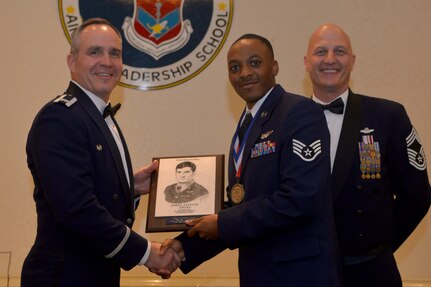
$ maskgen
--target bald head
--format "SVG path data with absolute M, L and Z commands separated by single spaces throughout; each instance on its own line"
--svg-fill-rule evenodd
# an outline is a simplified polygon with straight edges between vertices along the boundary
M 350 39 L 346 32 L 340 27 L 335 24 L 329 23 L 320 26 L 312 33 L 309 39 L 308 44 L 308 53 L 310 52 L 310 48 L 312 48 L 316 41 L 318 41 L 323 38 L 327 38 L 328 40 L 331 38 L 343 38 L 346 44 L 347 48 L 351 51 L 353 51 Z
M 316 97 L 325 102 L 331 101 L 347 90 L 349 86 L 350 74 L 353 69 L 355 60 L 349 36 L 338 26 L 334 24 L 324 24 L 317 28 L 312 34 L 309 39 L 307 53 L 304 59 L 304 63 L 313 85 L 313 92 Z

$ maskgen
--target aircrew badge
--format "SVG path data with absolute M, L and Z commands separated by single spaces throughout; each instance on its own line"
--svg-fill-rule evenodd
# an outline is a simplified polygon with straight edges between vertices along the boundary
M 272 141 L 266 141 L 264 142 L 256 143 L 251 152 L 251 158 L 254 158 L 259 156 L 266 155 L 272 153 L 276 151 L 276 142 Z
M 60 103 L 66 105 L 68 107 L 72 106 L 77 101 L 76 97 L 75 97 L 70 94 L 66 93 L 56 98 L 53 102 L 56 103 Z
M 426 162 L 425 153 L 419 137 L 414 127 L 412 127 L 411 133 L 407 136 L 406 140 L 407 144 L 407 152 L 409 160 L 410 165 L 421 171 L 425 170 L 427 165 Z
M 358 142 L 360 161 L 360 165 L 361 175 L 362 179 L 381 179 L 381 156 L 380 152 L 379 143 L 374 141 L 373 135 L 364 134 L 366 135 L 362 135 L 362 142 Z
M 363 128 L 365 129 L 360 130 L 360 132 L 365 134 L 369 134 L 375 131 L 373 130 L 375 129 L 370 129 L 367 127 Z
M 301 159 L 307 162 L 310 162 L 314 160 L 321 152 L 321 140 L 319 139 L 308 145 L 307 145 L 300 141 L 296 139 L 293 139 L 293 150 L 294 154 L 298 155 Z
M 270 130 L 266 132 L 261 134 L 260 139 L 263 139 L 261 140 L 268 138 L 273 132 L 273 130 Z

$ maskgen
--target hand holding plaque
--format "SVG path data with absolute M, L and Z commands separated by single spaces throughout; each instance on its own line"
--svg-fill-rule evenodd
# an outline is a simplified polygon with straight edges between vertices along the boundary
M 222 208 L 224 197 L 223 191 L 224 185 L 224 155 L 208 155 L 204 156 L 171 157 L 155 158 L 159 166 L 158 170 L 153 173 L 151 180 L 146 232 L 181 231 L 189 229 L 185 223 L 186 220 L 192 220 L 208 214 L 215 214 Z
M 158 165 L 157 161 L 153 160 L 149 165 L 139 168 L 134 174 L 134 195 L 137 196 L 141 195 L 148 194 L 150 190 L 150 185 L 151 175 L 153 171 L 157 170 Z
M 192 228 L 186 232 L 189 237 L 193 237 L 197 234 L 202 238 L 208 240 L 214 240 L 218 238 L 219 237 L 218 226 L 217 219 L 218 221 L 218 215 L 216 214 L 211 214 L 213 215 L 209 215 L 195 219 L 191 220 L 186 220 L 185 222 L 188 226 L 192 226 Z

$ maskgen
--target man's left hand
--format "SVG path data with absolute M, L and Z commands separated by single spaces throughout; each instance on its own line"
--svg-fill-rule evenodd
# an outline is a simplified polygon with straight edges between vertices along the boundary
M 134 194 L 136 196 L 141 195 L 148 194 L 150 190 L 150 186 L 151 176 L 152 172 L 156 170 L 158 167 L 158 161 L 154 160 L 152 163 L 137 170 L 134 174 L 134 189 L 135 187 Z
M 187 220 L 185 221 L 186 225 L 190 226 L 194 226 L 189 230 L 187 232 L 188 236 L 191 237 L 195 236 L 197 234 L 202 238 L 208 240 L 214 240 L 218 238 L 219 237 L 218 228 L 218 215 L 216 214 L 212 214 L 195 219 L 191 220 Z

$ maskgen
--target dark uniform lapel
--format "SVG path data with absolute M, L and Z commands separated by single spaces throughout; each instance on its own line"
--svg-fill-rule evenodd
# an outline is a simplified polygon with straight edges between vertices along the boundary
M 134 180 L 130 155 L 128 149 L 125 139 L 117 122 L 114 117 L 112 119 L 116 126 L 120 136 L 125 154 L 125 156 L 128 172 L 129 173 L 130 187 L 134 187 L 134 183 L 133 178 Z M 123 168 L 122 162 L 121 160 L 121 168 L 122 166 Z M 126 181 L 125 183 L 127 184 L 127 179 L 125 179 Z M 132 195 L 134 192 L 134 190 L 132 190 Z M 120 158 L 121 159 L 121 155 Z
M 362 107 L 360 97 L 349 90 L 349 94 L 344 118 L 333 167 L 331 181 L 334 201 L 336 199 L 343 186 L 346 181 L 352 165 L 358 150 L 358 140 L 357 136 L 362 120 Z
M 241 176 L 244 174 L 247 166 L 247 161 L 249 160 L 252 148 L 256 143 L 262 133 L 262 128 L 263 126 L 271 116 L 271 114 L 279 100 L 280 97 L 284 92 L 280 85 L 276 85 L 258 111 L 255 116 L 256 118 L 246 142 L 243 155 L 243 160 L 242 164 L 243 168 L 243 173 L 242 171 Z
M 130 156 L 127 147 L 120 129 L 118 125 L 114 119 L 113 120 L 116 125 L 121 138 L 125 153 L 126 160 L 129 172 L 130 184 L 130 188 L 129 186 L 125 172 L 120 152 L 111 132 L 111 131 L 105 121 L 105 120 L 89 97 L 77 86 L 72 83 L 69 86 L 67 91 L 78 99 L 78 103 L 80 103 L 83 108 L 98 127 L 102 132 L 107 142 L 112 155 L 114 161 L 115 167 L 119 175 L 125 196 L 128 201 L 128 207 L 130 208 L 131 214 L 134 214 L 134 210 L 132 198 L 133 193 L 131 187 L 133 187 L 133 179 L 131 163 Z

